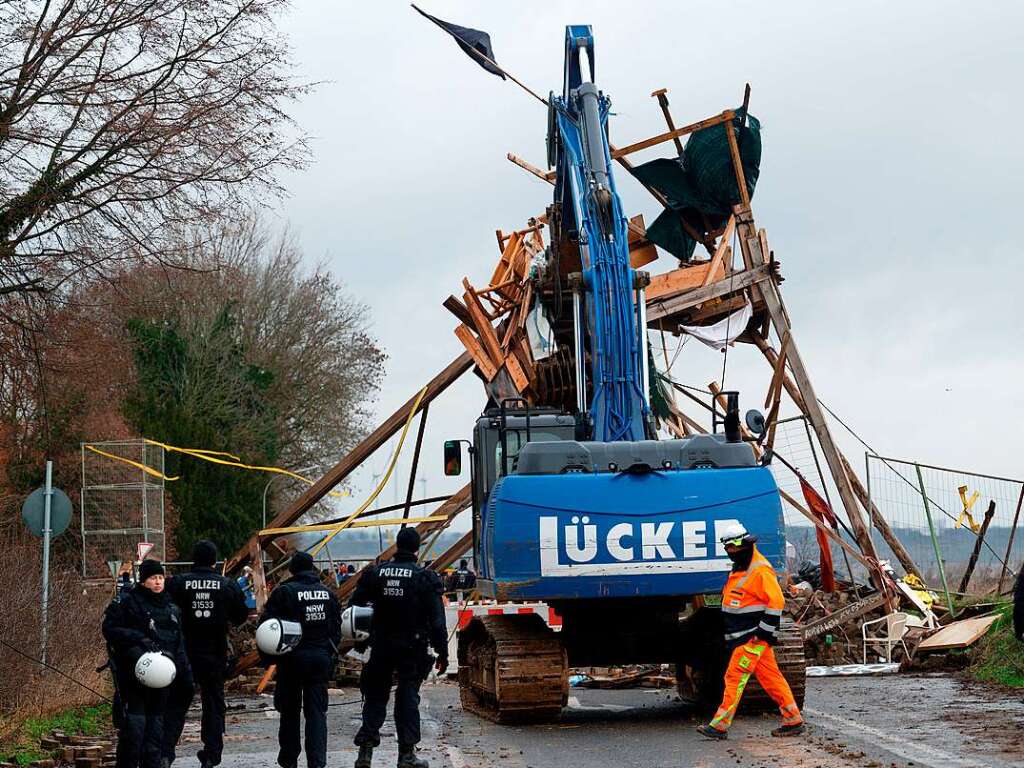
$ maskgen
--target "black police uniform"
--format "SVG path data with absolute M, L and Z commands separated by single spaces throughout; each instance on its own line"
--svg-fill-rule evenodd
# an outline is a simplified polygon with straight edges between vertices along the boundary
M 341 636 L 340 609 L 336 596 L 323 584 L 316 570 L 303 570 L 274 589 L 267 602 L 261 621 L 271 618 L 299 622 L 302 628 L 302 639 L 295 649 L 284 655 L 264 658 L 278 667 L 274 697 L 275 708 L 280 714 L 278 763 L 285 768 L 294 768 L 302 749 L 300 738 L 300 711 L 305 710 L 305 750 L 308 768 L 322 768 L 326 765 L 327 743 L 326 717 L 328 701 L 328 682 L 332 673 Z
M 170 578 L 165 588 L 181 611 L 185 643 L 194 681 L 199 686 L 202 706 L 201 737 L 203 748 L 197 756 L 202 765 L 219 765 L 222 756 L 225 713 L 224 685 L 227 668 L 227 632 L 231 623 L 236 626 L 245 622 L 248 616 L 245 595 L 234 579 L 221 576 L 212 567 L 195 566 L 190 572 Z M 178 685 L 176 680 L 169 695 L 168 711 L 165 720 L 164 758 L 173 762 L 187 712 L 193 699 L 193 686 Z
M 139 683 L 134 672 L 137 661 L 147 651 L 162 651 L 173 658 L 176 668 L 176 677 L 191 678 L 181 629 L 180 612 L 166 592 L 157 594 L 140 584 L 126 590 L 107 607 L 102 625 L 102 631 L 107 643 L 120 706 L 117 714 L 118 736 L 116 768 L 158 768 L 161 762 L 167 689 L 148 688 Z
M 470 591 L 475 587 L 476 581 L 476 577 L 474 573 L 466 567 L 461 565 L 451 576 L 449 580 L 448 592 L 466 592 Z
M 416 554 L 398 551 L 392 560 L 369 568 L 363 573 L 351 600 L 351 605 L 373 606 L 370 641 L 371 651 L 369 660 L 364 666 L 361 678 L 361 690 L 364 697 L 361 726 L 354 740 L 356 745 L 376 747 L 380 742 L 380 729 L 385 719 L 393 676 L 397 671 L 397 684 L 394 713 L 400 753 L 411 751 L 420 740 L 419 689 L 431 669 L 432 661 L 427 649 L 430 645 L 441 659 L 447 659 L 446 625 L 442 600 L 443 586 L 438 574 L 418 565 Z

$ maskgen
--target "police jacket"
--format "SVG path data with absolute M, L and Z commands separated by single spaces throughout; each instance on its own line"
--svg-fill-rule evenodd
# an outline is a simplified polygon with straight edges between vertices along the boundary
M 261 621 L 271 618 L 299 622 L 302 628 L 302 639 L 292 654 L 300 654 L 304 652 L 324 652 L 334 655 L 341 639 L 340 607 L 337 598 L 321 581 L 317 571 L 309 570 L 298 573 L 275 588 L 267 601 Z
M 221 576 L 210 567 L 196 566 L 192 571 L 170 578 L 166 583 L 166 590 L 181 611 L 186 647 L 191 659 L 198 655 L 226 658 L 227 650 L 227 631 L 230 623 L 237 626 L 245 622 L 248 616 L 245 595 L 234 579 Z
M 468 591 L 474 589 L 476 582 L 476 578 L 474 573 L 468 569 L 460 568 L 451 574 L 448 585 L 448 591 Z
M 751 638 L 756 638 L 769 643 L 776 643 L 776 633 L 779 626 L 784 605 L 784 597 L 771 564 L 754 547 L 751 561 L 744 570 L 735 565 L 723 590 L 722 607 L 726 646 L 731 649 L 737 647 Z
M 418 566 L 416 555 L 399 551 L 392 560 L 371 567 L 362 574 L 349 604 L 361 606 L 372 605 L 374 610 L 371 627 L 370 644 L 375 647 L 387 647 L 398 650 L 424 648 L 429 644 L 439 656 L 447 656 L 447 630 L 442 598 L 443 586 L 439 577 L 434 571 Z
M 102 632 L 107 642 L 111 658 L 120 674 L 126 674 L 133 669 L 140 656 L 147 651 L 166 652 L 174 661 L 180 674 L 189 668 L 184 644 L 179 610 L 166 591 L 157 594 L 139 584 L 125 591 L 106 608 L 102 625 Z

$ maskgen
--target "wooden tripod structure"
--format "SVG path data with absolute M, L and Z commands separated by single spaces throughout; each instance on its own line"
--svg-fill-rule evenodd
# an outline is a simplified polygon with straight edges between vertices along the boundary
M 803 360 L 779 286 L 782 279 L 765 231 L 755 225 L 733 125 L 735 114 L 731 111 L 675 129 L 663 89 L 655 92 L 670 128 L 667 132 L 613 151 L 612 157 L 631 170 L 629 154 L 672 141 L 698 130 L 726 130 L 740 199 L 724 227 L 695 239 L 706 247 L 710 258 L 653 277 L 647 300 L 648 329 L 679 334 L 683 325 L 709 325 L 751 302 L 753 315 L 738 342 L 750 344 L 761 352 L 772 372 L 765 405 L 768 410 L 767 428 L 754 449 L 759 454 L 772 448 L 783 390 L 814 429 L 857 546 L 853 547 L 791 495 L 783 493 L 783 499 L 864 566 L 891 606 L 895 604 L 870 536 L 871 524 L 879 531 L 908 573 L 918 573 L 916 566 L 873 504 L 834 439 Z M 526 228 L 507 235 L 498 230 L 497 239 L 501 255 L 488 287 L 478 291 L 465 279 L 462 299 L 451 296 L 442 303 L 460 322 L 454 332 L 466 350 L 429 381 L 423 391 L 408 400 L 269 524 L 277 530 L 292 526 L 418 412 L 422 414 L 404 515 L 412 505 L 411 483 L 420 454 L 424 423 L 429 403 L 472 367 L 483 381 L 490 397 L 522 396 L 532 404 L 555 404 L 565 400 L 559 369 L 550 362 L 534 360 L 525 327 L 535 288 L 528 264 L 542 249 L 547 214 L 530 220 Z M 254 568 L 258 602 L 262 605 L 266 591 L 262 552 L 273 546 L 273 537 L 256 533 L 225 566 L 229 573 L 250 562 Z M 472 502 L 469 484 L 442 502 L 429 521 L 418 524 L 422 536 L 445 528 Z M 631 260 L 635 269 L 657 259 L 656 249 L 646 238 L 642 217 L 633 217 L 629 224 Z M 665 426 L 679 437 L 706 430 L 672 400 L 672 419 Z M 445 568 L 472 546 L 472 534 L 467 534 L 433 563 L 435 568 Z M 531 174 L 550 181 L 549 175 L 511 154 L 508 159 Z M 743 268 L 732 269 L 732 241 L 738 242 Z M 346 594 L 355 587 L 356 579 L 348 579 L 340 590 Z M 724 398 L 713 383 L 711 391 L 722 404 Z M 648 188 L 664 204 L 664 195 Z

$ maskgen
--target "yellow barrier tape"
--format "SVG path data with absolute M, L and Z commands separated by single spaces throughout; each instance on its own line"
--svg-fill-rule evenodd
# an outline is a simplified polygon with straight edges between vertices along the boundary
M 128 464 L 137 468 L 150 475 L 166 481 L 174 481 L 179 479 L 179 476 L 169 477 L 164 474 L 141 463 L 100 450 L 87 444 L 83 447 L 93 452 L 102 456 Z
M 356 520 L 347 527 L 356 528 L 378 527 L 382 526 L 431 522 L 441 522 L 449 519 L 445 514 L 420 517 Z M 329 523 L 327 524 L 315 524 L 282 528 L 269 528 L 259 531 L 259 536 L 264 537 L 301 533 L 333 531 L 340 523 Z
M 144 443 L 158 446 L 169 452 L 174 452 L 221 465 L 237 468 L 285 475 L 312 486 L 316 481 L 286 469 L 266 466 L 245 464 L 235 455 L 225 452 L 202 449 L 183 448 L 147 438 Z M 105 452 L 87 444 L 86 449 L 111 459 L 122 462 L 141 469 L 152 476 L 169 481 L 179 480 L 181 476 L 169 477 L 141 463 L 119 456 Z M 346 490 L 332 490 L 327 494 L 334 497 L 347 497 L 352 495 Z M 216 457 L 225 456 L 235 460 L 229 461 Z
M 388 467 L 381 481 L 363 504 L 318 543 L 315 547 L 310 550 L 310 554 L 315 557 L 334 537 L 347 528 L 369 507 L 381 492 L 391 476 L 402 448 L 411 424 L 418 410 L 419 406 L 429 387 L 425 386 L 419 393 L 410 410 L 406 420 L 397 445 L 391 457 Z
M 976 523 L 971 512 L 971 509 L 977 501 L 980 496 L 979 491 L 974 491 L 970 498 L 967 497 L 968 486 L 963 485 L 958 487 L 959 495 L 962 503 L 963 509 L 956 521 L 955 528 L 961 527 L 966 519 L 970 528 L 974 533 L 978 533 L 980 529 L 980 525 Z

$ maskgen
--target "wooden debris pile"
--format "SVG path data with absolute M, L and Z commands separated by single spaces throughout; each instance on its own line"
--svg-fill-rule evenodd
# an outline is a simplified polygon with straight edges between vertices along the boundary
M 92 736 L 71 735 L 55 730 L 40 738 L 40 748 L 55 757 L 35 761 L 28 763 L 29 768 L 113 768 L 116 763 L 116 737 L 112 735 Z M 14 763 L 0 762 L 0 768 L 16 768 Z

